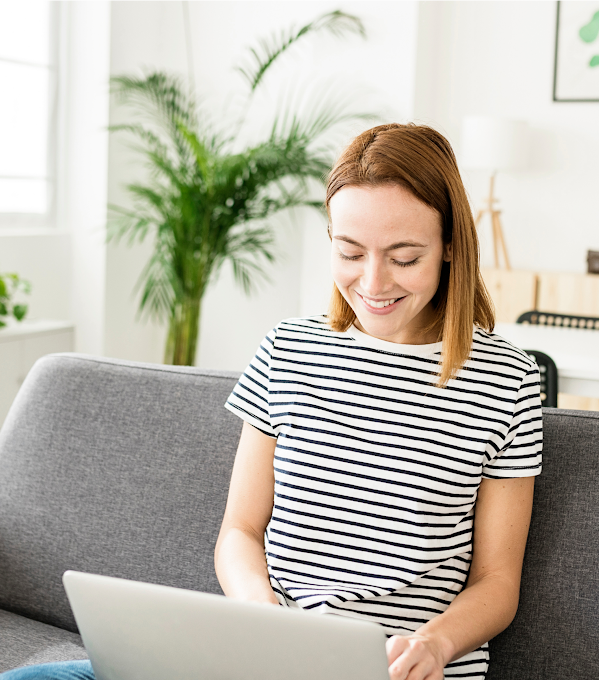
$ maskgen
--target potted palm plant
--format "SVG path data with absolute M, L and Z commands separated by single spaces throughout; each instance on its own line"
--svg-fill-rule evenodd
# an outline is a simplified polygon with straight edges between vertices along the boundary
M 144 240 L 150 234 L 154 240 L 153 253 L 139 279 L 140 311 L 169 324 L 164 363 L 193 366 L 199 333 L 201 302 L 208 285 L 225 261 L 230 261 L 235 278 L 247 293 L 263 271 L 263 265 L 274 260 L 271 217 L 281 211 L 306 204 L 322 211 L 322 201 L 310 200 L 310 183 L 314 180 L 322 183 L 333 158 L 325 134 L 342 121 L 371 118 L 370 114 L 349 112 L 344 101 L 321 100 L 308 117 L 299 117 L 292 112 L 275 116 L 266 139 L 240 151 L 233 150 L 246 121 L 241 117 L 232 134 L 215 130 L 179 77 L 155 71 L 142 78 L 124 75 L 112 78 L 112 89 L 120 101 L 134 107 L 140 122 L 110 127 L 114 131 L 128 132 L 137 140 L 134 148 L 144 155 L 151 173 L 146 183 L 130 183 L 126 187 L 134 202 L 131 209 L 110 205 L 109 237 Z M 350 33 L 365 34 L 362 22 L 354 16 L 335 10 L 296 30 L 291 30 L 254 48 L 239 70 L 246 82 L 248 105 L 272 65 L 289 47 L 313 33 L 327 31 L 339 36 Z

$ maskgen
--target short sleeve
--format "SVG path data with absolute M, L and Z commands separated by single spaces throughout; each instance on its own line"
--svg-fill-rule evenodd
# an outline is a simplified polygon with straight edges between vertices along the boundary
M 540 380 L 538 368 L 535 364 L 524 377 L 518 392 L 511 424 L 507 433 L 503 446 L 496 456 L 483 466 L 482 477 L 491 479 L 512 478 L 540 475 L 542 467 L 542 415 L 540 393 Z
M 272 354 L 276 337 L 276 327 L 262 341 L 254 357 L 240 378 L 225 404 L 226 408 L 270 437 L 276 439 L 277 435 L 271 424 L 269 405 L 269 390 L 270 370 Z

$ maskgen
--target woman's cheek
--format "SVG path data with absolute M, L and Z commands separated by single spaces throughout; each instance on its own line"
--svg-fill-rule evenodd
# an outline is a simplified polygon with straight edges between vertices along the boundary
M 351 270 L 356 267 L 352 268 L 351 263 L 349 267 L 346 263 L 334 260 L 332 261 L 331 270 L 332 277 L 336 284 L 339 286 L 347 287 L 355 280 L 356 276 L 355 272 Z
M 436 271 L 429 268 L 422 269 L 415 266 L 412 271 L 405 272 L 402 281 L 405 288 L 415 293 L 427 293 L 432 290 L 431 296 L 436 291 L 439 281 L 439 275 Z

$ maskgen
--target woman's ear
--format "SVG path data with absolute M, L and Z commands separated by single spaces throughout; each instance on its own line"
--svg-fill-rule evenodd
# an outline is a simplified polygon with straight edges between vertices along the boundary
M 448 262 L 452 261 L 452 243 L 450 242 L 451 243 L 444 244 L 444 248 L 443 261 Z

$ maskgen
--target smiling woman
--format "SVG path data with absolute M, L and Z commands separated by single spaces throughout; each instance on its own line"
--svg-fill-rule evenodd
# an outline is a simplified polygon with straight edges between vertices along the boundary
M 531 510 L 534 476 L 541 472 L 541 415 L 537 366 L 522 352 L 492 333 L 494 315 L 478 269 L 478 245 L 473 220 L 452 150 L 443 136 L 425 126 L 392 124 L 376 127 L 356 137 L 330 172 L 327 193 L 334 287 L 328 316 L 284 320 L 267 335 L 227 402 L 227 408 L 245 420 L 216 554 L 217 575 L 227 596 L 367 620 L 381 624 L 388 635 L 387 652 L 391 680 L 484 679 L 489 661 L 487 641 L 510 624 L 517 608 L 521 568 Z

